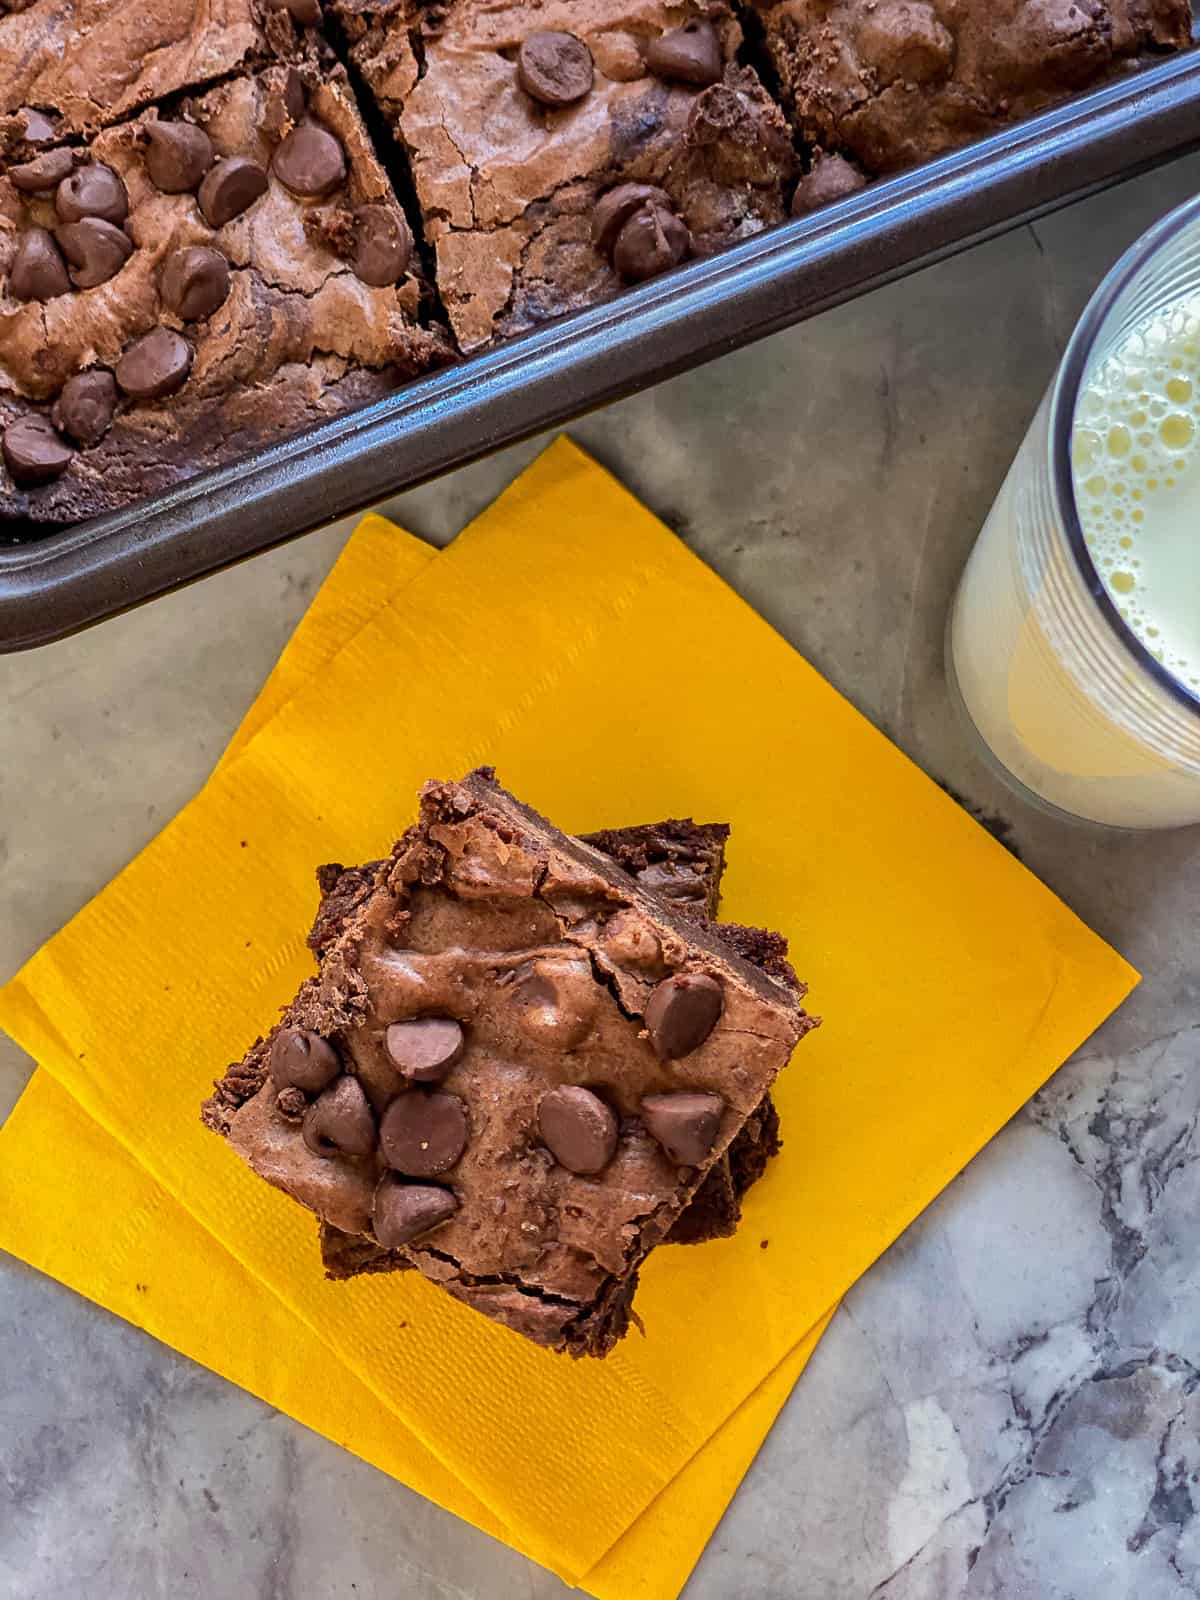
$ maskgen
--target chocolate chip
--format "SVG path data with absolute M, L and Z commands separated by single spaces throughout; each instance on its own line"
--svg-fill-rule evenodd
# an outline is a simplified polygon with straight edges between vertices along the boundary
M 63 180 L 56 190 L 55 207 L 62 222 L 71 223 L 93 215 L 117 226 L 124 222 L 129 210 L 128 194 L 124 183 L 115 171 L 102 163 L 91 163 L 77 169 Z
M 818 150 L 813 155 L 809 172 L 800 178 L 793 195 L 790 215 L 797 217 L 866 187 L 866 177 L 855 165 L 844 157 Z
M 227 157 L 217 161 L 201 182 L 198 194 L 198 205 L 210 227 L 219 228 L 240 214 L 265 193 L 268 187 L 267 173 L 257 163 L 245 157 Z
M 645 60 L 650 72 L 662 79 L 704 87 L 717 83 L 723 78 L 724 67 L 720 42 L 716 31 L 709 22 L 697 18 L 676 29 L 667 32 L 652 40 L 647 47 Z
M 362 281 L 372 286 L 385 287 L 394 284 L 404 276 L 412 255 L 413 239 L 406 221 L 399 212 L 382 205 L 367 205 L 359 208 L 354 215 L 354 251 L 352 262 L 354 272 Z
M 315 1093 L 327 1087 L 340 1072 L 340 1063 L 334 1048 L 317 1033 L 305 1029 L 285 1028 L 277 1031 L 272 1041 L 270 1053 L 270 1074 L 274 1082 L 282 1086 L 292 1086 L 309 1093 Z
M 54 404 L 52 418 L 53 424 L 83 446 L 93 445 L 104 435 L 111 423 L 117 404 L 117 388 L 112 373 L 101 367 L 76 374 L 67 381 Z
M 2 439 L 2 453 L 10 475 L 17 484 L 31 486 L 46 483 L 58 477 L 72 461 L 74 451 L 60 437 L 44 417 L 33 415 L 20 418 L 5 428 Z
M 385 1049 L 391 1061 L 406 1079 L 417 1082 L 436 1082 L 441 1080 L 462 1055 L 465 1041 L 461 1023 L 449 1018 L 425 1018 L 389 1024 L 385 1036 Z
M 162 269 L 160 285 L 163 302 L 183 320 L 191 321 L 206 318 L 222 305 L 229 294 L 231 280 L 228 262 L 220 252 L 210 247 L 197 245 L 174 250 L 167 258 Z
M 704 1042 L 712 1031 L 723 1010 L 723 996 L 719 982 L 706 975 L 679 974 L 663 980 L 653 990 L 645 1007 L 644 1018 L 653 1048 L 661 1061 L 678 1059 L 692 1052 Z
M 286 1122 L 301 1123 L 308 1109 L 308 1100 L 300 1089 L 293 1087 L 286 1087 L 279 1092 L 276 1099 L 276 1109 Z
M 699 1166 L 708 1158 L 717 1138 L 725 1105 L 719 1096 L 707 1093 L 677 1092 L 646 1097 L 641 1103 L 642 1119 L 647 1130 L 674 1163 L 683 1166 Z
M 613 247 L 613 264 L 620 276 L 630 282 L 645 281 L 676 265 L 686 257 L 691 247 L 690 233 L 682 221 L 666 208 L 657 204 L 649 204 L 636 211 L 624 225 Z
M 518 83 L 534 100 L 551 107 L 564 107 L 581 99 L 591 90 L 594 78 L 593 59 L 588 45 L 572 33 L 560 31 L 539 31 L 528 36 L 520 46 L 517 59 Z
M 299 72 L 294 68 L 288 68 L 284 86 L 284 102 L 288 115 L 294 123 L 298 123 L 305 113 L 306 105 L 306 98 L 303 80 Z
M 329 193 L 345 180 L 346 164 L 343 149 L 337 140 L 326 130 L 313 123 L 304 123 L 292 129 L 279 145 L 272 160 L 272 170 L 281 183 L 294 195 L 304 198 L 320 197 Z
M 414 1090 L 401 1095 L 388 1106 L 380 1125 L 380 1140 L 385 1158 L 393 1169 L 414 1177 L 431 1177 L 447 1171 L 459 1160 L 466 1146 L 468 1131 L 466 1108 L 460 1097 L 449 1093 Z
M 195 190 L 213 163 L 214 152 L 211 140 L 201 128 L 183 121 L 156 121 L 146 125 L 148 143 L 144 158 L 147 173 L 155 187 L 165 193 L 181 193 Z
M 178 333 L 160 326 L 138 339 L 124 353 L 116 365 L 116 379 L 122 390 L 135 399 L 153 399 L 163 397 L 177 391 L 186 381 L 192 361 L 192 349 Z
M 379 1243 L 388 1249 L 395 1249 L 428 1232 L 450 1218 L 458 1210 L 458 1201 L 449 1190 L 432 1186 L 406 1184 L 393 1174 L 384 1174 L 375 1191 L 373 1214 L 374 1233 Z
M 523 1033 L 536 1044 L 560 1051 L 572 1050 L 592 1032 L 596 1010 L 598 990 L 590 963 L 585 960 L 549 958 L 526 963 L 513 975 L 512 998 L 516 1011 L 515 1020 Z
M 354 1156 L 368 1156 L 375 1148 L 376 1134 L 374 1115 L 364 1090 L 356 1078 L 344 1075 L 323 1091 L 305 1114 L 302 1126 L 302 1137 L 307 1147 L 320 1156 L 331 1156 L 338 1153 Z
M 25 192 L 37 193 L 54 188 L 72 173 L 74 165 L 74 156 L 71 150 L 61 148 L 46 152 L 10 169 L 9 176 L 16 187 Z
M 642 206 L 653 201 L 670 210 L 670 199 L 664 191 L 653 185 L 634 183 L 620 185 L 601 196 L 593 211 L 592 234 L 593 243 L 602 254 L 610 257 L 617 238 L 628 221 Z
M 76 287 L 82 289 L 92 288 L 115 276 L 133 253 L 133 244 L 123 230 L 99 217 L 86 217 L 76 222 L 64 224 L 55 230 L 56 241 L 71 264 L 71 278 Z
M 539 1131 L 544 1142 L 561 1165 L 573 1173 L 587 1175 L 598 1173 L 611 1161 L 617 1146 L 618 1128 L 616 1116 L 609 1106 L 591 1091 L 579 1086 L 560 1086 L 549 1091 L 542 1097 L 538 1111 Z
M 34 227 L 24 231 L 19 238 L 10 266 L 8 289 L 13 298 L 26 301 L 35 300 L 43 302 L 69 291 L 71 286 L 66 266 L 52 236 L 46 229 Z
M 23 138 L 25 142 L 34 145 L 52 142 L 57 136 L 55 124 L 39 110 L 29 107 L 21 107 L 16 114 L 23 121 Z
M 267 0 L 272 9 L 287 10 L 299 25 L 313 27 L 319 26 L 322 20 L 322 11 L 318 0 Z

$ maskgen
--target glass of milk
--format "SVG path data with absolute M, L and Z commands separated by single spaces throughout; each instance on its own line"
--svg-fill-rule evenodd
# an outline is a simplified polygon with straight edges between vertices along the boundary
M 1165 217 L 1122 257 L 1093 295 L 969 558 L 950 616 L 946 665 L 951 688 L 989 761 L 1006 781 L 1043 808 L 1117 828 L 1162 828 L 1200 822 L 1200 197 Z

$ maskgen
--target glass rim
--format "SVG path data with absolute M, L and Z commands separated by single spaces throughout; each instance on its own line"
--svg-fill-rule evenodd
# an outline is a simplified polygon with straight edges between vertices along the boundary
M 1154 257 L 1189 227 L 1200 222 L 1200 194 L 1178 206 L 1152 226 L 1122 254 L 1092 294 L 1068 342 L 1053 385 L 1049 423 L 1050 481 L 1058 515 L 1079 574 L 1111 631 L 1135 663 L 1186 712 L 1200 719 L 1200 694 L 1183 683 L 1168 667 L 1153 655 L 1121 615 L 1106 588 L 1087 547 L 1076 505 L 1071 458 L 1071 445 L 1076 409 L 1084 373 L 1099 335 L 1121 294 Z

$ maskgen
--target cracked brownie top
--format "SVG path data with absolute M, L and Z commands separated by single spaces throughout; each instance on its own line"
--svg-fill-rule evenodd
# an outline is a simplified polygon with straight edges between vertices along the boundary
M 802 134 L 817 145 L 854 156 L 869 173 L 881 173 L 921 161 L 978 137 L 1003 123 L 1025 117 L 1148 52 L 1185 48 L 1191 41 L 1192 11 L 1186 0 L 927 0 L 748 0 L 762 16 L 782 95 Z
M 547 0 L 537 7 L 472 0 L 422 6 L 411 0 L 334 0 L 356 62 L 409 152 L 427 235 L 436 248 L 439 290 L 464 350 L 606 297 L 622 285 L 644 280 L 693 255 L 705 254 L 784 218 L 793 166 L 792 140 L 782 117 L 751 69 L 736 64 L 742 31 L 725 0 Z
M 344 73 L 308 52 L 302 69 L 274 66 L 103 130 L 86 145 L 28 144 L 0 173 L 0 407 L 6 477 L 0 481 L 0 512 L 53 523 L 93 515 L 387 392 L 402 377 L 425 369 L 450 355 L 447 339 L 418 325 L 419 288 L 409 227 L 357 114 Z
M 339 1229 L 397 1250 L 455 1296 L 543 1345 L 601 1355 L 624 1330 L 638 1265 L 673 1223 L 762 1101 L 798 1039 L 814 1024 L 800 1006 L 802 991 L 770 979 L 708 931 L 643 889 L 597 850 L 557 832 L 478 772 L 459 784 L 427 785 L 419 822 L 404 838 L 274 1032 L 225 1075 L 204 1114 L 255 1169 Z
M 100 0 L 6 0 L 0 7 L 0 140 L 6 131 L 2 118 L 25 107 L 42 108 L 58 136 L 96 131 L 163 97 L 194 86 L 202 86 L 247 65 L 290 55 L 297 34 L 288 10 L 257 0 Z

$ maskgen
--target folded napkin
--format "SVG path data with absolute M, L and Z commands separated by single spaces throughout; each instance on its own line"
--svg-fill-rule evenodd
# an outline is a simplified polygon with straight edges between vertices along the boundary
M 666 1524 L 693 1514 L 679 1475 L 709 1460 L 744 1464 L 804 1358 L 799 1349 L 853 1280 L 1131 987 L 1132 971 L 877 733 L 605 473 L 560 441 L 447 551 L 323 640 L 310 665 L 283 672 L 277 697 L 203 794 L 0 994 L 0 1020 L 181 1208 L 224 1246 L 259 1315 L 283 1319 L 248 1371 L 228 1354 L 240 1331 L 218 1300 L 192 1344 L 199 1357 L 261 1392 L 295 1392 L 298 1362 L 340 1363 L 407 1428 L 429 1462 L 428 1491 L 596 1594 L 671 1593 L 657 1574 L 602 1570 L 675 1495 Z M 733 822 L 727 913 L 783 928 L 826 1022 L 778 1086 L 787 1149 L 754 1193 L 736 1239 L 652 1256 L 637 1300 L 649 1337 L 628 1337 L 605 1363 L 566 1363 L 481 1320 L 413 1275 L 330 1286 L 319 1277 L 312 1219 L 254 1177 L 195 1121 L 209 1079 L 259 1031 L 309 968 L 301 937 L 313 904 L 311 865 L 376 855 L 410 817 L 419 781 L 494 760 L 504 781 L 570 829 L 686 811 Z M 311 1401 L 286 1407 L 412 1482 L 371 1435 L 317 1414 Z M 17 1113 L 27 1129 L 50 1116 L 41 1075 Z M 184 1268 L 163 1250 L 153 1294 L 170 1298 Z M 80 1262 L 71 1280 L 105 1302 L 96 1267 Z M 156 1231 L 165 1200 L 127 1250 L 126 1270 Z
M 453 1513 L 520 1550 L 514 1536 L 406 1428 L 305 1329 L 113 1139 L 45 1071 L 39 1070 L 0 1135 L 0 1245 L 355 1453 Z M 831 1311 L 811 1330 L 579 1583 L 600 1600 L 674 1600 L 828 1323 Z M 228 746 L 217 770 L 229 762 L 309 677 L 323 669 L 346 640 L 436 555 L 435 550 L 376 515 L 362 520 Z M 63 1150 L 70 1150 L 69 1178 L 48 1193 L 41 1176 L 59 1163 Z M 273 1359 L 287 1347 L 288 1363 Z

